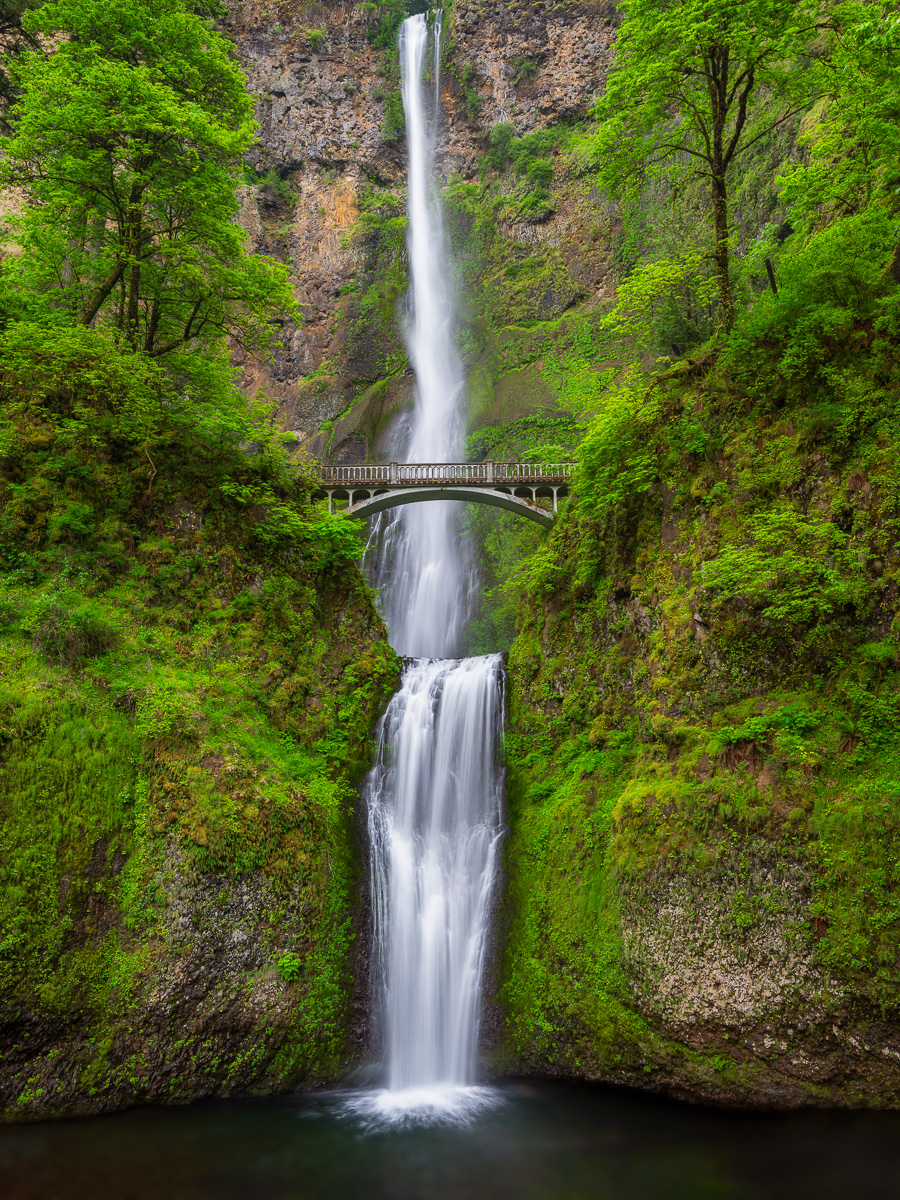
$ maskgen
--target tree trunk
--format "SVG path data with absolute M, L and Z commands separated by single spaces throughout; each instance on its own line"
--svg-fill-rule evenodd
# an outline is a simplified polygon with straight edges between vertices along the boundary
M 116 285 L 120 283 L 125 269 L 125 262 L 119 262 L 107 279 L 96 290 L 81 316 L 80 323 L 89 326 L 105 302 L 111 294 Z
M 139 263 L 133 261 L 129 273 L 128 297 L 126 319 L 126 339 L 133 349 L 137 348 L 139 316 L 140 277 L 141 273 Z
M 746 119 L 747 101 L 756 77 L 752 65 L 746 73 L 739 101 L 734 130 L 727 146 L 725 135 L 729 112 L 735 97 L 734 89 L 729 92 L 732 62 L 729 44 L 717 40 L 704 52 L 704 63 L 710 102 L 710 124 L 707 142 L 707 161 L 710 166 L 715 244 L 715 260 L 719 306 L 718 325 L 725 332 L 731 331 L 735 318 L 735 305 L 731 288 L 729 266 L 729 218 L 726 173 L 739 141 Z
M 733 327 L 735 316 L 735 306 L 731 287 L 729 269 L 729 220 L 727 191 L 724 174 L 712 177 L 712 194 L 715 240 L 715 259 L 719 307 L 719 323 L 726 333 Z
M 153 352 L 161 314 L 161 306 L 159 298 L 155 297 L 151 307 L 147 328 L 147 332 L 144 345 L 145 354 L 152 355 Z
M 125 234 L 125 252 L 129 263 L 128 276 L 128 289 L 125 322 L 125 333 L 126 339 L 133 349 L 137 349 L 140 313 L 140 289 L 141 273 L 140 258 L 142 246 L 142 210 L 141 205 L 142 189 L 136 181 L 132 186 L 130 195 Z

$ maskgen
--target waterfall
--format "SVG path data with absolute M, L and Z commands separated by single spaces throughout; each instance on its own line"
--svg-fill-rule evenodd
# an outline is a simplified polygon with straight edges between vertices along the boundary
M 393 1091 L 467 1085 L 474 1081 L 484 951 L 496 854 L 501 833 L 502 769 L 499 752 L 503 718 L 501 665 L 499 655 L 461 660 L 417 660 L 405 669 L 402 687 L 390 704 L 380 727 L 378 763 L 369 778 L 368 803 L 375 933 L 383 977 L 381 1002 L 389 1089 Z
M 442 501 L 401 507 L 375 529 L 369 546 L 384 558 L 382 601 L 393 646 L 408 656 L 401 686 L 380 724 L 378 757 L 367 784 L 372 899 L 379 980 L 377 1004 L 385 1056 L 386 1089 L 378 1093 L 376 1107 L 381 1114 L 469 1113 L 485 1099 L 485 1089 L 474 1088 L 483 969 L 502 813 L 503 674 L 500 655 L 453 659 L 468 613 L 468 565 L 456 524 L 459 506 Z M 427 95 L 423 80 L 430 34 L 424 15 L 403 22 L 399 42 L 409 155 L 409 249 L 411 288 L 406 335 L 417 382 L 415 409 L 397 451 L 411 461 L 449 461 L 463 451 L 463 371 L 456 348 L 451 266 L 439 199 L 432 185 L 433 131 L 438 127 L 440 23 L 434 24 L 434 91 Z
M 428 60 L 429 28 L 424 14 L 408 18 L 400 28 L 399 44 L 408 154 L 408 248 L 411 284 L 405 334 L 416 381 L 415 404 L 410 423 L 399 431 L 390 456 L 410 462 L 438 462 L 459 460 L 464 450 L 464 372 L 455 344 L 455 311 L 451 264 L 440 201 L 433 187 L 433 137 L 438 124 L 439 92 L 426 92 L 423 75 Z M 469 565 L 457 531 L 462 505 L 444 501 L 397 508 L 374 523 L 367 556 L 374 582 L 380 587 L 385 617 L 394 647 L 406 655 L 448 656 L 458 653 L 461 635 L 469 617 Z M 440 14 L 434 22 L 434 74 L 439 79 Z

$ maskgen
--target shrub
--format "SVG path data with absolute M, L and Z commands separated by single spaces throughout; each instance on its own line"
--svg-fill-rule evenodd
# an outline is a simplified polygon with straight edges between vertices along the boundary
M 375 49 L 390 50 L 395 44 L 400 24 L 406 19 L 407 11 L 405 0 L 372 0 L 364 6 L 370 17 L 366 34 L 367 40 Z
M 458 75 L 465 102 L 467 114 L 471 120 L 475 119 L 482 105 L 482 101 L 480 96 L 473 86 L 477 80 L 477 73 L 472 63 L 466 63 Z
M 538 64 L 529 58 L 521 56 L 515 56 L 512 63 L 513 73 L 512 79 L 513 84 L 517 86 L 531 82 L 536 76 L 538 69 Z
M 82 660 L 98 656 L 112 649 L 116 641 L 116 633 L 97 610 L 88 602 L 72 610 L 58 600 L 49 600 L 25 627 L 33 629 L 32 646 L 34 651 L 66 668 L 72 668 Z
M 293 952 L 286 952 L 278 961 L 277 966 L 277 970 L 282 979 L 287 982 L 292 982 L 298 980 L 302 974 L 303 960 L 299 955 Z
M 188 740 L 196 736 L 197 715 L 190 694 L 182 691 L 174 684 L 168 681 L 148 689 L 138 698 L 135 728 L 142 739 L 155 744 Z
M 830 521 L 818 516 L 805 516 L 786 504 L 754 515 L 745 524 L 739 542 L 725 546 L 718 556 L 705 564 L 702 571 L 703 584 L 716 590 L 715 610 L 724 609 L 735 615 L 739 631 L 755 623 L 756 615 L 764 621 L 775 641 L 780 643 L 788 630 L 808 630 L 803 642 L 824 644 L 841 636 L 846 610 L 852 609 L 859 590 L 847 536 Z
M 270 169 L 267 173 L 258 179 L 256 183 L 262 197 L 271 204 L 280 204 L 284 205 L 293 204 L 297 198 L 297 193 L 290 181 L 281 177 L 276 169 Z
M 512 122 L 503 122 L 493 127 L 489 136 L 489 145 L 484 158 L 485 163 L 499 172 L 503 172 L 511 165 L 517 178 L 527 181 L 529 190 L 525 197 L 519 196 L 517 207 L 523 215 L 546 215 L 551 209 L 549 202 L 549 190 L 553 179 L 554 164 L 547 154 L 560 143 L 564 133 L 561 129 L 539 130 L 517 137 Z
M 625 373 L 619 385 L 608 390 L 602 409 L 590 424 L 586 437 L 579 448 L 578 496 L 580 504 L 593 511 L 606 511 L 647 490 L 657 475 L 657 459 L 651 430 L 660 415 L 659 403 L 640 371 L 633 369 Z
M 385 100 L 385 115 L 382 130 L 382 137 L 385 142 L 396 142 L 405 128 L 405 117 L 402 100 L 402 95 L 398 90 L 387 96 Z
M 843 352 L 857 323 L 875 318 L 886 295 L 897 287 L 885 273 L 897 242 L 895 223 L 883 210 L 869 211 L 845 220 L 815 235 L 805 247 L 781 259 L 780 267 L 781 282 L 777 296 L 767 291 L 739 321 L 732 334 L 724 361 L 739 378 L 770 371 L 774 352 L 776 372 L 786 384 L 801 384 L 823 364 Z
M 515 126 L 510 122 L 502 122 L 492 128 L 489 135 L 489 148 L 485 156 L 486 161 L 496 170 L 501 171 L 505 168 L 511 156 L 512 147 L 516 139 Z

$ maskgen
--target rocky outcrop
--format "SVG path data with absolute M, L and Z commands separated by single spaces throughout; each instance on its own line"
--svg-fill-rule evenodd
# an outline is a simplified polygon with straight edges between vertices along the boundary
M 401 275 L 391 296 L 381 302 L 379 322 L 359 318 L 386 260 L 359 217 L 373 203 L 403 219 L 406 147 L 400 126 L 397 62 L 369 41 L 380 12 L 369 6 L 335 2 L 280 6 L 277 21 L 264 5 L 234 2 L 227 23 L 258 104 L 259 142 L 253 164 L 261 180 L 280 179 L 282 187 L 249 184 L 242 192 L 242 218 L 254 249 L 289 262 L 303 323 L 283 330 L 283 347 L 267 366 L 237 354 L 245 390 L 267 389 L 279 402 L 279 420 L 309 452 L 349 461 L 375 451 L 370 443 L 318 434 L 320 429 L 352 410 L 373 384 L 406 369 L 397 302 L 405 286 L 402 235 L 389 252 Z M 441 142 L 438 157 L 442 177 L 475 178 L 492 127 L 510 121 L 519 135 L 583 115 L 602 87 L 610 62 L 617 11 L 611 3 L 512 3 L 486 4 L 458 3 L 445 8 Z M 575 281 L 557 283 L 549 312 L 571 303 L 586 280 L 597 281 L 596 257 L 587 249 L 583 201 L 571 197 L 539 223 L 498 223 L 503 238 L 531 253 L 549 250 L 564 260 Z M 390 392 L 400 406 L 412 395 L 408 385 Z M 362 417 L 362 425 L 384 425 L 377 415 Z
M 611 63 L 617 16 L 615 3 L 607 2 L 557 4 L 522 0 L 496 4 L 456 0 L 449 34 L 454 42 L 454 68 L 462 75 L 471 64 L 469 87 L 477 93 L 480 101 L 474 123 L 482 135 L 501 122 L 511 121 L 519 135 L 543 126 L 581 117 L 601 92 Z M 459 153 L 451 132 L 447 154 Z
M 878 485 L 896 467 L 893 449 L 862 432 L 839 440 L 773 372 L 754 371 L 755 406 L 746 403 L 744 358 L 723 355 L 658 374 L 646 392 L 660 403 L 655 421 L 631 425 L 614 390 L 588 437 L 575 500 L 532 560 L 510 659 L 508 888 L 501 918 L 502 966 L 495 998 L 507 1019 L 490 1031 L 498 1069 L 618 1082 L 718 1104 L 900 1106 L 900 948 L 895 902 L 900 825 L 897 814 L 898 552 L 887 532 L 897 519 L 897 501 Z M 869 355 L 850 346 L 841 366 L 877 409 Z M 702 429 L 716 451 L 688 450 L 677 430 Z M 827 572 L 836 602 L 809 580 Z M 628 474 L 638 458 L 649 466 L 641 482 Z M 890 545 L 891 554 L 871 556 L 868 547 Z
M 785 1106 L 821 1103 L 896 1104 L 900 1095 L 900 1030 L 872 1009 L 864 1015 L 854 1003 L 853 989 L 827 969 L 816 950 L 826 923 L 814 915 L 812 874 L 802 865 L 771 856 L 768 863 L 731 863 L 713 876 L 676 874 L 646 888 L 622 887 L 622 948 L 635 1008 L 647 1025 L 670 1044 L 711 1063 L 706 1079 L 695 1062 L 687 1069 L 663 1053 L 653 1063 L 654 1085 L 692 1099 Z
M 298 884 L 285 894 L 258 873 L 243 878 L 199 871 L 174 839 L 167 844 L 152 876 L 161 917 L 149 946 L 129 937 L 114 906 L 97 900 L 86 923 L 87 944 L 98 931 L 121 945 L 118 986 L 110 989 L 108 1020 L 101 1024 L 93 1010 L 52 1014 L 6 998 L 0 1006 L 0 1044 L 3 1048 L 3 1070 L 0 1074 L 0 1121 L 105 1112 L 141 1103 L 185 1103 L 202 1097 L 281 1091 L 292 1074 L 316 1082 L 316 1030 L 303 1011 L 317 1000 L 306 987 L 280 975 L 276 964 L 292 954 L 299 965 L 312 918 L 306 889 Z M 87 874 L 95 888 L 108 888 L 126 863 L 124 855 L 109 869 L 102 846 Z M 365 987 L 357 988 L 359 1010 L 348 1014 L 348 1029 L 358 1052 L 367 1026 Z M 356 955 L 358 978 L 365 979 L 365 955 Z

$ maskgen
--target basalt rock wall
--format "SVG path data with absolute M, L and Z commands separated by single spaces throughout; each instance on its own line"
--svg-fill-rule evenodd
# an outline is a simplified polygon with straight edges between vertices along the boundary
M 405 151 L 396 56 L 391 46 L 372 45 L 382 10 L 344 3 L 266 5 L 234 2 L 226 23 L 258 103 L 259 141 L 253 164 L 259 180 L 243 188 L 241 218 L 255 249 L 290 263 L 303 323 L 283 329 L 282 348 L 271 365 L 237 357 L 247 391 L 265 388 L 279 401 L 279 420 L 306 449 L 337 461 L 359 461 L 374 451 L 388 419 L 411 400 L 412 386 L 401 329 L 401 305 L 406 286 L 403 223 L 405 204 Z M 509 121 L 519 135 L 582 117 L 601 90 L 610 64 L 616 20 L 615 6 L 608 3 L 458 3 L 445 5 L 438 164 L 443 180 L 475 181 L 493 127 Z M 600 280 L 581 229 L 584 208 L 594 203 L 579 195 L 533 221 L 495 219 L 501 240 L 525 252 L 569 246 L 569 268 L 581 279 L 556 288 L 554 303 L 561 311 Z M 463 218 L 458 233 L 465 242 L 471 222 Z M 331 427 L 353 412 L 349 426 Z

